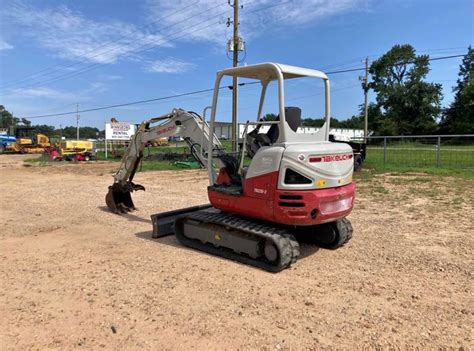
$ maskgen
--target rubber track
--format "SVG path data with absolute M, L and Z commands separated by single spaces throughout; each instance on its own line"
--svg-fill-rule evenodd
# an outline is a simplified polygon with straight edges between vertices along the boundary
M 202 251 L 263 269 L 270 272 L 278 272 L 288 267 L 296 261 L 300 253 L 298 243 L 294 237 L 288 230 L 264 222 L 246 219 L 229 213 L 219 212 L 211 210 L 202 210 L 190 214 L 177 219 L 175 227 L 175 234 L 177 238 L 183 245 Z M 216 247 L 210 244 L 204 244 L 200 241 L 195 239 L 191 239 L 183 235 L 182 230 L 184 222 L 189 219 L 200 222 L 203 224 L 212 224 L 239 231 L 249 235 L 257 236 L 265 240 L 270 240 L 278 248 L 279 254 L 279 258 L 277 262 L 269 262 L 264 256 L 254 259 L 246 255 L 241 254 L 224 247 Z

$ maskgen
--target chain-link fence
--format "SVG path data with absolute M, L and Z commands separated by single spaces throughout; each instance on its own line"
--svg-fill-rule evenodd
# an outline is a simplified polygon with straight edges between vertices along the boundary
M 474 134 L 466 135 L 426 135 L 404 136 L 379 136 L 369 137 L 367 143 L 367 161 L 374 166 L 381 165 L 386 165 L 416 167 L 434 167 L 454 169 L 472 169 L 474 172 Z

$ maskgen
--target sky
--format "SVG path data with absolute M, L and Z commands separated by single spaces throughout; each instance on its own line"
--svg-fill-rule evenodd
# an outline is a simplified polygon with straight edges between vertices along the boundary
M 225 0 L 101 0 L 63 1 L 53 0 L 31 1 L 1 0 L 0 27 L 0 104 L 19 118 L 66 112 L 103 106 L 156 98 L 212 88 L 216 71 L 232 66 L 231 55 L 226 52 L 226 44 L 233 31 L 225 24 L 234 11 Z M 431 57 L 465 54 L 474 37 L 474 2 L 470 0 L 241 0 L 240 33 L 245 41 L 246 50 L 240 54 L 240 66 L 264 62 L 275 62 L 316 69 L 326 72 L 362 67 L 365 57 L 374 60 L 396 44 L 412 44 L 419 54 L 427 54 Z M 176 107 L 201 113 L 211 103 L 212 91 L 200 94 L 148 103 L 80 114 L 80 125 L 101 128 L 113 117 L 119 120 L 138 123 L 146 119 L 164 114 Z M 364 98 L 359 79 L 362 72 L 328 74 L 331 81 L 331 109 L 333 117 L 343 120 L 357 113 Z M 303 108 L 303 117 L 321 117 L 324 113 L 322 81 L 307 78 L 288 82 L 285 87 L 286 104 Z M 445 106 L 453 100 L 452 88 L 455 84 L 461 58 L 432 61 L 428 80 L 443 84 L 443 102 Z M 249 85 L 239 88 L 239 121 L 255 120 L 260 86 Z M 75 113 L 69 115 L 30 119 L 33 123 L 58 126 L 76 125 Z M 231 90 L 222 89 L 217 119 L 231 121 Z M 275 89 L 270 89 L 264 112 L 276 112 Z M 374 102 L 374 94 L 369 94 L 369 100 Z

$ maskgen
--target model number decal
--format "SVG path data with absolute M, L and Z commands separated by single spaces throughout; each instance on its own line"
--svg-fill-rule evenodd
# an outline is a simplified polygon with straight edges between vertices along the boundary
M 309 162 L 313 163 L 322 162 L 326 162 L 343 161 L 352 159 L 353 155 L 354 154 L 343 154 L 341 155 L 334 155 L 316 156 L 312 156 L 309 158 Z
M 267 190 L 266 189 L 254 188 L 254 192 L 260 194 L 266 194 L 267 192 Z

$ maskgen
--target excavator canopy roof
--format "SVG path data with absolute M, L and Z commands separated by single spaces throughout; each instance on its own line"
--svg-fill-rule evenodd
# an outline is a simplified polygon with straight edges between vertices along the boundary
M 265 81 L 269 81 L 278 79 L 278 71 L 282 74 L 284 79 L 287 79 L 303 77 L 312 77 L 324 79 L 328 79 L 327 75 L 320 71 L 311 69 L 288 65 L 268 62 L 270 63 L 263 63 L 245 66 L 230 68 L 220 71 L 216 74 L 221 75 L 234 76 Z

